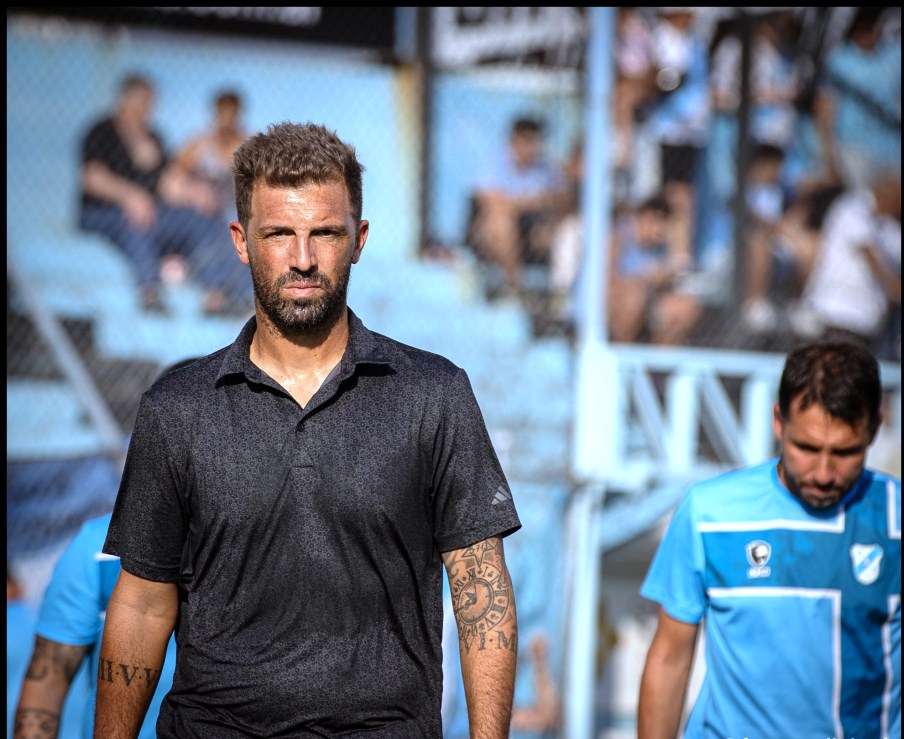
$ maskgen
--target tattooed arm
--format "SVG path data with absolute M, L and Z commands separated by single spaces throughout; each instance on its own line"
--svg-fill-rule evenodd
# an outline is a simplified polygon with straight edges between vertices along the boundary
M 63 704 L 74 677 L 89 647 L 64 644 L 37 636 L 32 656 L 23 682 L 14 722 L 14 739 L 51 739 L 57 737 Z
M 517 646 L 517 621 L 513 588 L 505 562 L 501 538 L 491 538 L 464 548 L 442 554 L 450 585 L 454 612 L 458 629 L 462 674 L 465 690 L 472 739 L 501 739 L 509 736 L 514 687 Z
M 175 625 L 178 612 L 178 596 L 176 583 L 151 581 L 131 575 L 123 568 L 108 604 L 97 678 L 97 702 L 94 735 L 97 739 L 133 739 L 138 734 L 157 684 L 164 661 L 168 641 Z

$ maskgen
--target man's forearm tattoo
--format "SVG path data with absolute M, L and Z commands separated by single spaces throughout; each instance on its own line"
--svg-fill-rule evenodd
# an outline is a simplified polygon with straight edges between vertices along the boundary
M 87 650 L 86 646 L 71 646 L 36 636 L 34 651 L 26 672 L 25 679 L 37 681 L 61 677 L 68 682 L 72 680 Z
M 514 614 L 511 585 L 505 565 L 501 539 L 493 538 L 445 555 L 445 562 L 449 578 L 453 607 L 458 627 L 460 641 L 467 652 L 499 649 L 517 652 L 517 632 Z
M 114 662 L 100 657 L 98 664 L 98 682 L 123 683 L 127 688 L 135 685 L 146 690 L 154 690 L 159 680 L 161 670 L 153 668 Z
M 21 708 L 16 711 L 13 732 L 14 739 L 55 739 L 58 734 L 60 719 L 59 713 L 37 708 Z

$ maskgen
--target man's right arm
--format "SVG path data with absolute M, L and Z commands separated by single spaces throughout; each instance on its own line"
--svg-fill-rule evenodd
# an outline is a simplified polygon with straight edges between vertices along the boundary
M 167 644 L 175 626 L 179 605 L 177 586 L 175 582 L 155 582 L 132 575 L 123 569 L 108 603 L 97 677 L 97 701 L 94 734 L 96 739 L 133 739 L 137 736 L 157 685 L 165 657 Z
M 641 683 L 638 711 L 638 739 L 675 739 L 679 731 L 695 649 L 698 625 L 686 623 L 672 618 L 660 607 L 658 626 L 647 655 Z
M 13 739 L 54 739 L 58 733 L 63 704 L 74 677 L 87 651 L 87 646 L 70 645 L 36 636 L 33 653 L 22 685 L 21 692 L 15 714 Z

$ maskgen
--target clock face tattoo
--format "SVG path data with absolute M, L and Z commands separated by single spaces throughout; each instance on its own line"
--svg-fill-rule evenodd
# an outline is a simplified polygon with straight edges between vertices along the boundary
M 509 597 L 507 588 L 502 587 L 499 581 L 499 573 L 492 571 L 486 571 L 485 577 L 475 577 L 467 582 L 458 594 L 458 608 L 461 620 L 476 630 L 484 630 L 493 626 L 500 621 L 507 610 Z
M 459 630 L 462 637 L 481 637 L 482 644 L 486 634 L 499 624 L 504 621 L 509 611 L 510 597 L 509 583 L 503 568 L 497 567 L 498 553 L 493 545 L 485 542 L 463 550 L 461 558 L 456 564 L 456 577 L 451 581 L 453 602 L 459 623 Z

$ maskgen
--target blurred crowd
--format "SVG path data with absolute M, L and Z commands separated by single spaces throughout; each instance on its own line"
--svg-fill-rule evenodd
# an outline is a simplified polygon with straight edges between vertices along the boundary
M 855 338 L 886 359 L 900 359 L 900 113 L 901 48 L 899 8 L 785 8 L 717 13 L 725 8 L 617 8 L 610 163 L 613 200 L 606 287 L 608 331 L 611 341 L 784 350 L 794 341 L 832 336 Z M 514 122 L 497 161 L 489 162 L 474 180 L 466 242 L 487 267 L 489 297 L 518 299 L 528 307 L 539 297 L 530 276 L 538 267 L 544 276 L 537 311 L 567 327 L 576 321 L 575 294 L 581 279 L 582 226 L 581 221 L 582 141 L 576 141 L 568 161 L 555 163 L 545 150 L 545 121 L 528 113 Z

